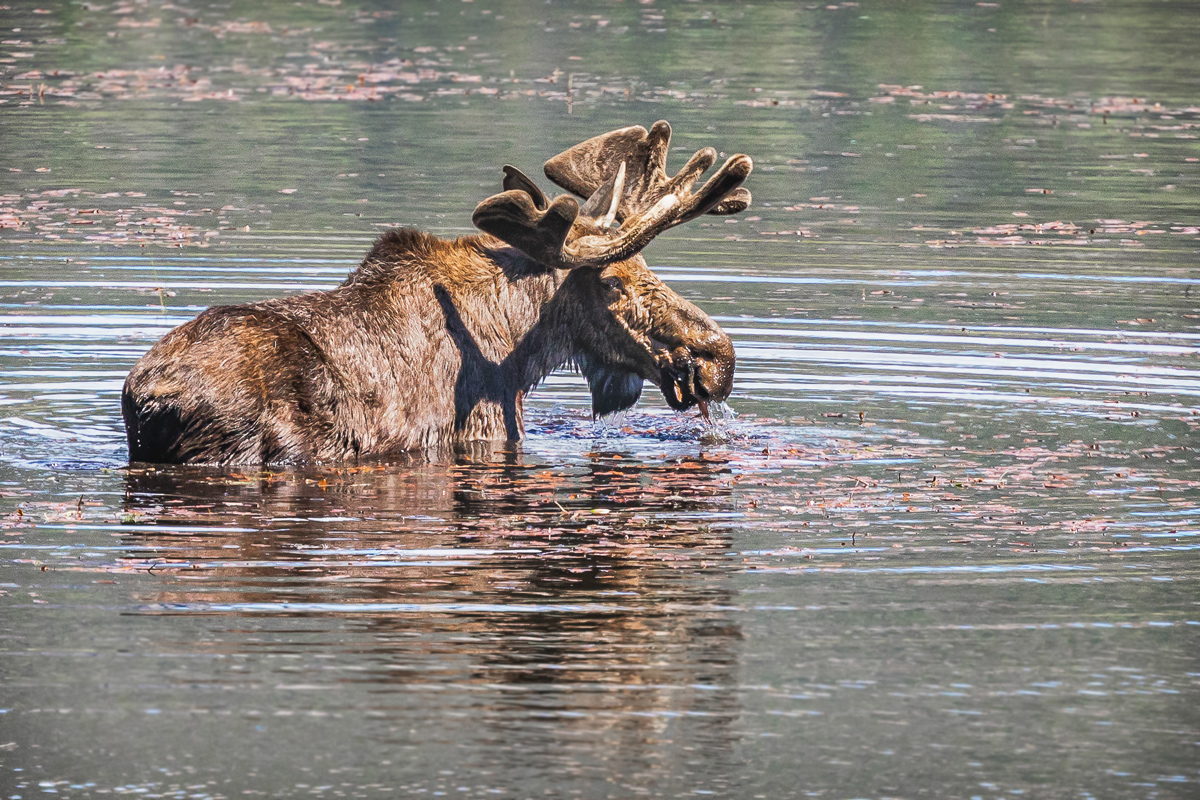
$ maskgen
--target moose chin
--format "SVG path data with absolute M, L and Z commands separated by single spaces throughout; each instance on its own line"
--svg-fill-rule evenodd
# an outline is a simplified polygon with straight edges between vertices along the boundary
M 697 191 L 692 186 L 717 160 L 714 148 L 702 148 L 672 177 L 664 170 L 672 130 L 661 120 L 648 130 L 636 125 L 591 138 L 545 162 L 545 176 L 570 193 L 550 199 L 521 171 L 505 165 L 502 192 L 485 200 L 474 210 L 473 224 L 484 233 L 447 241 L 415 230 L 393 229 L 379 238 L 358 268 L 336 289 L 251 304 L 213 307 L 166 335 L 137 362 L 123 386 L 122 405 L 131 462 L 236 464 L 338 462 L 416 450 L 443 449 L 480 441 L 516 441 L 523 437 L 523 397 L 555 368 L 573 364 L 588 380 L 596 417 L 625 409 L 637 402 L 645 380 L 657 385 L 671 408 L 681 411 L 729 396 L 736 360 L 730 338 L 703 311 L 671 290 L 649 270 L 640 252 L 658 233 L 704 214 L 733 214 L 748 208 L 751 193 L 740 186 L 753 168 L 750 157 L 735 154 Z

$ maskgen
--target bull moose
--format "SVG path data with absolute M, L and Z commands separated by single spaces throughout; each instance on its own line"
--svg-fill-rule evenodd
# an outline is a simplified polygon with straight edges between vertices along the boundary
M 449 241 L 411 229 L 389 229 L 342 284 L 331 290 L 241 305 L 213 307 L 169 333 L 138 361 L 125 381 L 121 404 L 132 462 L 232 464 L 337 462 L 406 451 L 448 448 L 475 441 L 516 441 L 523 436 L 524 396 L 556 367 L 573 364 L 587 378 L 596 417 L 625 409 L 637 402 L 645 380 L 657 384 L 670 407 L 679 411 L 727 398 L 732 388 L 735 358 L 731 340 L 711 318 L 658 280 L 639 253 L 658 233 L 704 214 L 734 214 L 748 207 L 751 194 L 741 185 L 753 167 L 748 155 L 734 155 L 696 192 L 692 186 L 717 160 L 714 148 L 701 148 L 673 178 L 665 170 L 671 127 L 661 120 L 650 128 L 630 126 L 586 140 L 545 162 L 544 173 L 554 183 L 586 199 L 582 205 L 568 193 L 549 200 L 531 179 L 512 166 L 504 166 L 503 191 L 479 203 L 471 219 L 483 233 Z

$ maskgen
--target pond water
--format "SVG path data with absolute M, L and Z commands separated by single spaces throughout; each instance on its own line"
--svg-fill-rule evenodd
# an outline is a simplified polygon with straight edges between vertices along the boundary
M 0 10 L 0 788 L 2 796 L 287 797 L 1196 797 L 1200 780 L 1200 167 L 1197 4 L 979 3 L 522 3 L 485 0 L 404 5 L 337 0 L 276 4 L 47 1 Z M 505 162 L 536 175 L 544 159 L 596 133 L 661 118 L 675 125 L 673 165 L 706 144 L 755 158 L 750 211 L 669 231 L 645 251 L 659 275 L 721 322 L 738 347 L 733 413 L 717 433 L 649 396 L 623 418 L 593 425 L 582 379 L 558 373 L 529 398 L 527 441 L 453 460 L 247 471 L 127 465 L 118 394 L 126 371 L 158 337 L 206 307 L 334 286 L 388 225 L 415 225 L 448 237 L 469 232 L 473 205 L 498 189 Z

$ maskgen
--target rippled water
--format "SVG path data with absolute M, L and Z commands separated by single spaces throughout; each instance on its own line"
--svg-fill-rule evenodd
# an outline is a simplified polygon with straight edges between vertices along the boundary
M 7 796 L 683 797 L 1195 797 L 1200 748 L 1200 473 L 1199 101 L 1191 75 L 1200 10 L 1185 2 L 1123 9 L 1037 3 L 901 9 L 891 4 L 527 4 L 475 2 L 395 9 L 375 4 L 24 6 L 0 12 L 0 702 L 0 789 Z M 593 424 L 582 379 L 556 374 L 530 397 L 523 445 L 465 453 L 452 463 L 405 462 L 253 471 L 127 465 L 118 394 L 128 368 L 159 336 L 207 307 L 336 285 L 385 226 L 404 223 L 458 236 L 508 162 L 526 169 L 595 132 L 663 117 L 675 124 L 675 165 L 704 144 L 755 157 L 754 206 L 739 219 L 676 228 L 645 251 L 660 276 L 719 320 L 738 348 L 732 411 L 714 427 L 648 396 L 626 416 Z

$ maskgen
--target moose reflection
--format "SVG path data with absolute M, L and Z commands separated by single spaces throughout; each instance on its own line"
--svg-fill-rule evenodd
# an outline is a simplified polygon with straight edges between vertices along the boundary
M 549 200 L 530 178 L 506 165 L 503 191 L 478 205 L 472 221 L 484 234 L 447 241 L 410 229 L 386 232 L 342 286 L 329 291 L 238 306 L 214 307 L 165 336 L 135 366 L 126 381 L 121 402 L 132 462 L 228 464 L 338 462 L 405 451 L 451 447 L 474 441 L 516 441 L 523 435 L 523 399 L 553 369 L 569 364 L 579 368 L 589 383 L 595 416 L 632 407 L 647 380 L 657 385 L 676 411 L 725 399 L 731 392 L 735 360 L 732 342 L 716 323 L 653 276 L 639 253 L 658 233 L 707 213 L 732 214 L 747 208 L 751 194 L 740 186 L 753 168 L 750 157 L 735 154 L 696 192 L 692 186 L 717 160 L 714 148 L 701 148 L 673 178 L 665 170 L 671 127 L 661 120 L 648 131 L 639 126 L 619 129 L 578 144 L 545 163 L 546 176 L 586 200 L 582 206 L 569 194 Z
M 213 468 L 136 468 L 128 471 L 125 510 L 140 523 L 123 538 L 127 568 L 153 572 L 143 583 L 144 613 L 203 619 L 204 637 L 181 644 L 191 652 L 263 652 L 288 654 L 303 676 L 266 672 L 259 683 L 236 687 L 261 707 L 279 680 L 330 688 L 342 712 L 366 691 L 372 712 L 397 725 L 397 743 L 411 745 L 414 726 L 423 738 L 454 724 L 446 710 L 470 711 L 458 744 L 502 752 L 520 746 L 522 764 L 549 767 L 570 756 L 563 741 L 603 740 L 603 751 L 643 782 L 694 757 L 728 768 L 741 709 L 736 687 L 742 633 L 732 603 L 729 573 L 737 568 L 723 524 L 732 510 L 736 474 L 719 455 L 647 462 L 600 453 L 568 467 L 524 463 L 521 453 L 509 452 L 498 462 L 279 470 L 251 475 Z M 311 654 L 338 653 L 334 661 L 308 661 Z
M 341 578 L 372 577 L 342 599 L 378 600 L 379 579 L 385 579 L 388 598 L 397 598 L 400 585 L 432 576 L 476 598 L 501 590 L 509 600 L 531 586 L 540 591 L 556 583 L 593 590 L 604 581 L 660 569 L 702 572 L 725 559 L 727 539 L 710 526 L 729 512 L 735 476 L 720 455 L 649 463 L 592 453 L 587 465 L 524 464 L 522 453 L 508 448 L 489 460 L 460 459 L 450 464 L 425 463 L 282 469 L 248 474 L 212 467 L 130 468 L 126 474 L 126 516 L 139 527 L 126 541 L 135 562 L 141 546 L 180 556 L 145 556 L 159 572 L 204 570 L 209 575 L 232 571 L 276 580 L 320 570 L 336 572 Z M 376 550 L 402 559 L 406 551 L 436 550 L 472 568 L 462 570 L 373 560 Z M 431 587 L 422 585 L 414 591 L 427 597 Z M 540 551 L 536 559 L 522 548 Z

